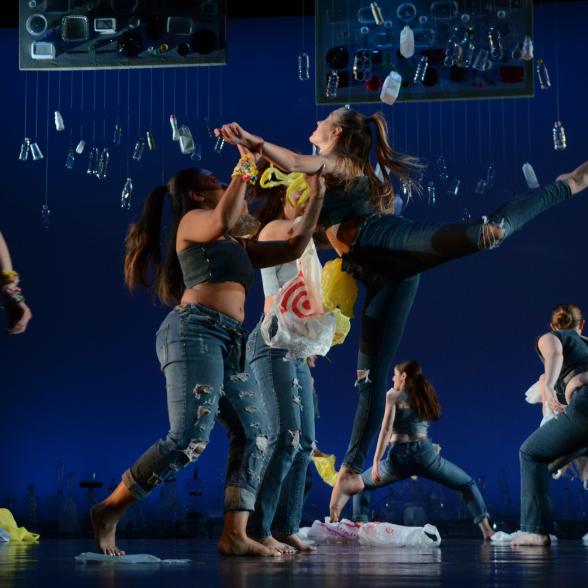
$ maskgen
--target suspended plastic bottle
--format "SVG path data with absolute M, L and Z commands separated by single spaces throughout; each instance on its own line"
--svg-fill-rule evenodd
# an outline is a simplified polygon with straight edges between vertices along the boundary
M 486 179 L 487 187 L 492 188 L 494 187 L 495 179 L 495 168 L 493 163 L 490 163 L 488 166 Z
M 479 71 L 487 71 L 491 66 L 491 62 L 489 59 L 489 51 L 485 49 L 480 49 L 477 54 L 472 64 L 473 68 Z
M 371 2 L 370 5 L 375 24 L 379 26 L 383 24 L 385 22 L 384 21 L 381 9 L 379 6 L 376 2 Z
M 216 141 L 214 148 L 215 152 L 220 155 L 221 154 L 223 150 L 225 145 L 225 141 L 223 137 L 219 136 Z
M 28 160 L 29 153 L 31 145 L 30 139 L 25 137 L 21 145 L 19 155 L 19 159 L 20 161 L 24 161 Z
M 196 143 L 195 142 L 194 149 L 194 150 L 190 157 L 192 160 L 199 161 L 202 159 L 201 146 L 200 144 Z
M 169 118 L 171 127 L 172 129 L 172 140 L 174 141 L 178 141 L 180 140 L 180 136 L 179 129 L 177 121 L 175 114 L 171 114 Z
M 154 136 L 152 132 L 147 130 L 146 134 L 148 149 L 153 152 L 156 148 L 156 144 Z
M 80 155 L 83 154 L 85 147 L 85 142 L 82 138 L 78 143 L 75 150 L 76 154 Z
M 537 78 L 539 82 L 540 88 L 543 90 L 549 89 L 551 86 L 550 78 L 548 70 L 543 60 L 541 59 L 537 59 L 536 66 Z
M 431 179 L 428 183 L 427 191 L 428 195 L 428 205 L 432 207 L 436 205 L 436 191 L 435 184 Z
M 36 142 L 32 143 L 31 142 L 30 149 L 33 161 L 35 161 L 43 159 L 43 154 L 40 148 Z
M 422 84 L 425 78 L 426 73 L 428 66 L 428 56 L 422 56 L 419 60 L 414 76 L 413 82 L 416 84 Z
M 62 116 L 58 110 L 54 111 L 54 118 L 55 126 L 57 131 L 61 131 L 65 130 L 65 127 L 64 122 Z
M 47 204 L 43 204 L 42 206 L 41 213 L 41 219 L 43 228 L 47 229 L 50 227 L 51 217 L 51 212 Z
M 309 80 L 310 76 L 310 70 L 309 57 L 306 52 L 301 52 L 298 57 L 298 77 L 300 81 L 305 81 Z
M 467 208 L 466 207 L 463 211 L 462 216 L 462 222 L 467 223 L 469 223 L 471 220 L 471 214 Z
M 403 57 L 408 58 L 412 57 L 415 52 L 415 46 L 414 33 L 410 26 L 406 25 L 401 31 L 400 36 L 400 48 L 399 46 L 400 53 Z
M 488 30 L 488 41 L 490 49 L 490 57 L 494 60 L 502 60 L 504 53 L 500 34 L 495 27 L 490 26 Z
M 66 158 L 65 167 L 65 168 L 70 170 L 73 169 L 75 158 L 76 153 L 74 148 L 70 147 L 68 150 Z
M 131 210 L 131 201 L 133 189 L 132 179 L 129 177 L 127 177 L 126 182 L 122 190 L 121 195 L 121 200 L 120 205 L 123 210 Z
M 122 133 L 122 129 L 123 131 L 122 125 L 118 122 L 116 122 L 114 128 L 113 139 L 113 143 L 117 145 L 121 145 Z
M 529 189 L 534 189 L 539 188 L 539 182 L 535 172 L 532 166 L 529 162 L 525 162 L 522 167 L 523 174 L 525 178 L 527 185 Z
M 453 196 L 454 197 L 458 196 L 461 180 L 456 178 L 452 181 L 450 186 L 449 187 L 447 192 L 449 196 Z
M 137 161 L 141 161 L 143 155 L 144 149 L 144 139 L 141 137 L 139 137 L 135 145 L 133 153 L 132 158 Z
M 520 59 L 527 61 L 531 61 L 534 56 L 534 51 L 533 42 L 531 37 L 527 35 L 524 37 L 521 48 L 521 52 Z
M 396 101 L 400 90 L 402 79 L 401 75 L 395 71 L 391 71 L 385 79 L 382 88 L 380 96 L 380 100 L 385 103 L 391 105 Z
M 339 84 L 339 76 L 336 70 L 331 70 L 328 75 L 325 93 L 325 97 L 331 97 L 333 98 L 337 96 L 337 92 Z
M 98 163 L 96 176 L 101 180 L 105 180 L 107 176 L 108 171 L 109 159 L 109 151 L 107 147 L 104 147 L 100 155 L 99 161 Z
M 87 175 L 95 175 L 96 173 L 99 157 L 99 152 L 97 148 L 93 147 L 90 152 L 89 157 L 87 169 Z
M 476 183 L 475 194 L 478 196 L 483 196 L 486 190 L 488 184 L 487 183 L 486 179 L 483 178 L 478 180 L 477 185 Z
M 189 154 L 193 153 L 194 149 L 194 143 L 192 135 L 190 129 L 187 125 L 181 125 L 179 128 L 179 139 L 180 149 L 182 154 Z
M 458 40 L 459 28 L 458 26 L 453 26 L 445 51 L 444 64 L 445 67 L 449 67 L 461 63 L 463 50 Z
M 565 130 L 561 122 L 557 120 L 554 124 L 552 132 L 553 136 L 553 142 L 555 150 L 562 150 L 566 149 L 567 145 L 567 140 Z
M 412 184 L 409 182 L 402 182 L 402 186 L 403 202 L 407 204 L 412 200 Z
M 448 179 L 447 167 L 445 159 L 442 155 L 440 155 L 436 162 L 437 164 L 437 168 L 440 180 L 444 181 Z
M 462 41 L 461 48 L 462 49 L 461 58 L 459 65 L 464 68 L 468 68 L 472 67 L 475 55 L 475 46 L 473 42 L 474 34 L 474 29 L 470 26 L 466 31 L 466 32 Z

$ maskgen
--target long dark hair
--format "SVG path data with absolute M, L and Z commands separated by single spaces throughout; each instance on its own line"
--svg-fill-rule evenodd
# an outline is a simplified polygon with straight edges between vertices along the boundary
M 368 177 L 370 185 L 370 200 L 377 210 L 384 211 L 393 210 L 394 202 L 394 191 L 388 170 L 404 182 L 421 189 L 412 177 L 425 166 L 417 158 L 395 151 L 389 142 L 387 121 L 382 113 L 375 113 L 369 116 L 353 110 L 341 109 L 336 125 L 342 127 L 342 132 L 331 151 L 335 155 L 347 161 L 351 168 L 349 172 L 359 170 Z M 375 129 L 376 158 L 382 172 L 383 180 L 378 177 L 370 161 L 370 155 L 373 143 L 372 124 Z M 347 170 L 342 169 L 344 175 Z
M 441 407 L 435 390 L 431 383 L 423 376 L 421 366 L 416 360 L 408 360 L 398 364 L 394 367 L 401 373 L 405 373 L 407 377 L 406 379 L 405 388 L 407 392 L 409 406 L 415 411 L 420 419 L 430 421 L 439 419 L 441 415 Z
M 164 304 L 173 304 L 180 300 L 184 289 L 182 274 L 176 251 L 176 239 L 178 226 L 183 216 L 189 211 L 200 207 L 200 204 L 190 197 L 189 191 L 198 191 L 202 174 L 198 168 L 189 168 L 180 171 L 168 181 L 167 185 L 158 187 L 150 192 L 145 202 L 143 212 L 138 221 L 130 225 L 125 240 L 125 254 L 124 269 L 125 282 L 131 292 L 139 284 L 148 288 L 153 284 L 154 292 Z M 168 193 L 171 210 L 168 242 L 163 261 L 161 254 L 161 232 L 162 212 L 166 194 Z M 152 270 L 153 277 L 148 276 Z

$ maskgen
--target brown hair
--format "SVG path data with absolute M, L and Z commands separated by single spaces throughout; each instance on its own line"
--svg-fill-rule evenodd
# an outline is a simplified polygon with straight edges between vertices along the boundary
M 252 214 L 259 222 L 259 228 L 255 237 L 257 237 L 262 228 L 270 222 L 274 220 L 283 219 L 285 215 L 283 211 L 286 191 L 286 186 L 280 185 L 270 188 L 262 188 L 260 185 L 260 180 L 263 173 L 270 166 L 270 162 L 265 159 L 261 159 L 257 164 L 258 176 L 256 183 L 252 188 L 247 197 L 249 203 L 253 206 L 257 206 Z
M 435 390 L 431 383 L 423 376 L 421 366 L 416 360 L 407 360 L 396 365 L 395 368 L 401 373 L 405 373 L 407 377 L 405 386 L 408 398 L 408 404 L 417 414 L 420 419 L 430 421 L 439 419 L 441 415 L 441 407 Z
M 579 307 L 573 304 L 568 303 L 564 304 L 561 304 L 554 308 L 551 315 L 551 324 L 554 329 L 574 329 L 578 327 L 583 320 L 583 314 Z
M 138 283 L 147 288 L 153 285 L 156 296 L 165 304 L 173 304 L 180 300 L 184 289 L 183 278 L 176 251 L 176 237 L 179 224 L 183 216 L 189 211 L 200 207 L 200 204 L 190 197 L 189 191 L 198 191 L 202 174 L 198 168 L 189 168 L 180 171 L 168 181 L 167 185 L 158 187 L 150 192 L 145 202 L 143 212 L 138 221 L 130 225 L 125 240 L 125 251 L 124 270 L 125 282 L 131 292 Z M 162 212 L 166 194 L 168 194 L 171 210 L 169 229 L 168 244 L 163 261 L 161 254 L 161 230 Z M 154 274 L 153 278 L 148 277 L 151 270 Z
M 425 166 L 417 158 L 395 151 L 389 142 L 387 121 L 382 113 L 377 113 L 367 116 L 354 110 L 344 109 L 340 112 L 336 125 L 342 127 L 342 132 L 331 152 L 344 159 L 351 168 L 349 171 L 359 170 L 368 177 L 370 188 L 370 201 L 379 211 L 393 210 L 394 202 L 394 192 L 389 172 L 393 173 L 404 182 L 414 186 L 418 191 L 420 187 L 412 177 Z M 370 161 L 370 155 L 373 142 L 372 125 L 375 129 L 375 136 L 376 158 L 382 172 L 383 180 L 379 179 Z

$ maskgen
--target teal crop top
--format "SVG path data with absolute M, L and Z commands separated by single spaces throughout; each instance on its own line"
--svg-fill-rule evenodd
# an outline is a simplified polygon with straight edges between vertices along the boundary
M 413 409 L 408 405 L 408 396 L 406 392 L 402 392 L 399 396 L 396 405 L 396 412 L 393 427 L 393 433 L 401 435 L 405 434 L 412 437 L 417 436 L 427 436 L 430 423 L 425 420 L 421 420 Z
M 349 189 L 345 190 L 340 187 L 326 189 L 323 205 L 319 218 L 318 224 L 326 228 L 344 221 L 360 217 L 368 216 L 376 211 L 369 199 L 369 181 L 367 176 L 361 176 L 351 181 Z

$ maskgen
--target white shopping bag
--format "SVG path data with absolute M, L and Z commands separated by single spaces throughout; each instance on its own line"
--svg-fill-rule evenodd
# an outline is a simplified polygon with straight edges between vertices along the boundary
M 359 541 L 362 545 L 379 546 L 393 546 L 397 547 L 410 546 L 439 546 L 441 543 L 441 538 L 438 530 L 434 525 L 427 524 L 422 527 L 409 527 L 388 523 L 381 523 L 371 522 L 362 526 L 359 531 Z

